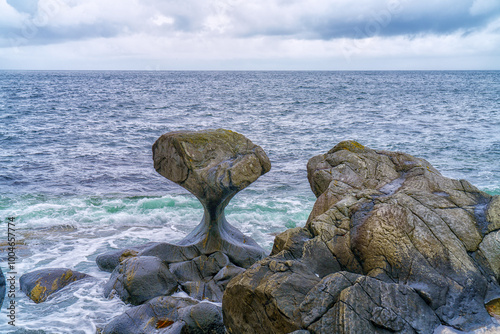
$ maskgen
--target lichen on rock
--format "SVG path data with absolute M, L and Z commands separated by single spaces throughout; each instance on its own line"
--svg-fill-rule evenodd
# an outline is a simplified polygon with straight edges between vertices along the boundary
M 25 292 L 28 297 L 36 303 L 41 303 L 54 293 L 60 290 L 70 284 L 78 280 L 91 277 L 90 275 L 71 270 L 72 269 L 58 268 L 50 268 L 46 269 L 42 269 L 27 273 L 22 275 L 20 279 L 20 285 L 21 291 Z

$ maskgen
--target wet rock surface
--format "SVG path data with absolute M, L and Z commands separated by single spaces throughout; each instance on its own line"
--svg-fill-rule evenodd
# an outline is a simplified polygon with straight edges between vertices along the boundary
M 221 306 L 206 302 L 201 302 L 188 298 L 166 296 L 162 296 L 153 299 L 142 305 L 131 308 L 123 314 L 113 319 L 101 332 L 103 334 L 139 334 L 143 333 L 182 334 L 224 334 L 225 332 L 222 320 Z
M 40 303 L 46 300 L 49 296 L 67 286 L 75 281 L 92 277 L 89 275 L 71 270 L 72 269 L 58 268 L 50 268 L 48 269 L 42 269 L 27 273 L 21 276 L 19 281 L 21 290 L 26 293 L 26 295 L 36 303 Z
M 176 291 L 178 284 L 175 276 L 170 272 L 168 267 L 159 258 L 150 256 L 140 256 L 124 259 L 113 272 L 110 279 L 104 289 L 105 296 L 109 297 L 112 292 L 117 293 L 123 301 L 134 305 L 138 305 L 157 296 L 166 295 L 170 295 Z
M 351 141 L 339 143 L 327 153 L 311 158 L 308 164 L 308 178 L 317 200 L 305 227 L 289 230 L 276 237 L 272 255 L 256 263 L 228 284 L 223 300 L 224 322 L 229 333 L 285 333 L 306 329 L 312 333 L 357 333 L 362 332 L 431 333 L 439 323 L 466 331 L 490 324 L 491 318 L 484 305 L 488 303 L 492 310 L 499 295 L 499 198 L 480 191 L 465 180 L 455 180 L 444 177 L 426 161 L 403 153 L 373 150 Z

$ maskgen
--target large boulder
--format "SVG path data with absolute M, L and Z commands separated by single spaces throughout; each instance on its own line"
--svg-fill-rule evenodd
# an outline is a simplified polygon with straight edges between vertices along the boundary
M 322 279 L 305 297 L 299 308 L 302 315 L 302 325 L 314 333 L 385 333 L 389 332 L 410 333 L 432 333 L 435 328 L 440 325 L 440 321 L 431 308 L 418 295 L 414 289 L 402 284 L 386 283 L 370 277 L 344 272 L 337 272 Z
M 406 332 L 427 326 L 437 326 L 438 322 L 462 330 L 471 330 L 488 324 L 492 321 L 485 307 L 486 302 L 493 311 L 500 295 L 498 280 L 500 276 L 500 234 L 499 199 L 480 191 L 465 180 L 454 180 L 444 177 L 426 161 L 403 153 L 373 150 L 351 141 L 339 143 L 327 153 L 312 158 L 308 164 L 308 177 L 313 191 L 318 198 L 305 227 L 287 231 L 276 238 L 271 257 L 259 262 L 229 283 L 224 296 L 223 309 L 227 328 L 234 333 L 271 333 L 285 323 L 288 331 L 306 329 L 314 333 L 354 333 L 358 325 L 361 332 L 372 326 L 394 332 Z M 303 307 L 308 294 L 322 285 L 308 283 L 298 296 L 295 287 L 306 275 L 337 281 L 329 284 L 343 285 L 341 277 L 329 275 L 342 271 L 358 275 L 359 284 L 337 289 L 342 298 L 323 307 L 320 312 L 317 305 L 310 310 Z M 302 267 L 299 279 L 285 278 L 297 308 L 283 309 L 285 291 L 281 288 L 262 297 L 260 287 L 269 285 L 278 286 L 285 284 L 285 280 L 273 278 L 273 270 L 264 264 L 271 262 L 287 263 L 289 268 Z M 378 295 L 361 290 L 368 286 L 387 291 L 391 297 L 374 302 Z M 245 319 L 257 319 L 266 326 L 256 331 L 244 326 Z M 245 296 L 245 303 L 238 308 L 230 308 L 240 296 Z M 412 308 L 396 307 L 402 300 L 402 292 Z M 255 306 L 262 303 L 267 306 L 265 310 Z M 311 323 L 311 314 L 319 315 Z M 414 319 L 408 328 L 409 322 L 403 319 Z M 357 316 L 350 311 L 359 309 Z
M 106 284 L 104 290 L 105 296 L 108 297 L 113 293 L 117 293 L 123 301 L 134 305 L 138 305 L 157 296 L 172 294 L 177 290 L 178 284 L 176 277 L 170 272 L 168 267 L 158 257 L 145 256 L 129 257 L 123 261 L 114 270 L 109 281 Z
M 24 274 L 20 277 L 20 285 L 21 291 L 25 292 L 28 297 L 36 303 L 44 302 L 49 296 L 67 286 L 75 281 L 91 277 L 90 275 L 64 268 L 49 268 L 47 269 L 42 269 Z
M 289 333 L 301 328 L 300 305 L 309 291 L 320 282 L 320 278 L 305 265 L 299 261 L 294 261 L 292 256 L 287 257 L 278 255 L 261 260 L 245 271 L 231 280 L 225 290 L 222 303 L 224 318 L 224 323 L 228 332 L 234 334 L 245 333 Z

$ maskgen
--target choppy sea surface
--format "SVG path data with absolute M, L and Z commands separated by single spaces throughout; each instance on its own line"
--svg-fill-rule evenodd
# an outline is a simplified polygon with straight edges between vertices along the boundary
M 21 291 L 16 291 L 16 327 L 9 325 L 5 306 L 10 299 L 6 298 L 0 314 L 0 333 L 92 333 L 129 308 L 118 299 L 107 300 L 101 295 L 109 273 L 99 271 L 95 263 L 96 256 L 106 251 L 153 241 L 179 241 L 201 221 L 202 207 L 193 196 L 154 171 L 150 147 L 160 135 L 169 131 L 226 128 L 242 133 L 266 151 L 272 163 L 272 170 L 237 195 L 227 207 L 226 219 L 269 251 L 276 234 L 288 228 L 304 225 L 315 199 L 306 178 L 306 162 L 312 157 L 327 151 L 340 141 L 351 139 L 371 148 L 402 151 L 428 160 L 445 176 L 467 180 L 489 194 L 500 194 L 500 71 L 398 72 L 254 72 L 0 71 L 0 268 L 7 273 L 7 217 L 14 217 L 17 243 L 16 280 L 24 273 L 38 269 L 64 267 L 90 274 L 97 279 L 70 285 L 41 304 L 32 303 Z M 492 327 L 474 333 L 500 333 Z M 440 333 L 454 333 L 449 328 L 439 328 Z

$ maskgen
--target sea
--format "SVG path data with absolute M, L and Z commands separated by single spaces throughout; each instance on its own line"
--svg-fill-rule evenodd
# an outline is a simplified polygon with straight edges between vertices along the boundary
M 234 197 L 225 211 L 228 221 L 270 251 L 276 234 L 293 227 L 304 226 L 315 200 L 307 180 L 306 163 L 313 156 L 325 153 L 342 140 L 354 140 L 373 149 L 401 151 L 426 159 L 448 178 L 465 179 L 489 194 L 500 195 L 500 71 L 369 71 L 363 72 L 273 71 L 0 71 L 0 268 L 9 277 L 14 276 L 16 284 L 15 297 L 6 297 L 0 315 L 0 333 L 93 333 L 130 307 L 117 298 L 105 299 L 102 287 L 111 274 L 98 270 L 95 258 L 103 252 L 153 241 L 178 242 L 202 220 L 202 207 L 195 197 L 154 170 L 151 147 L 159 136 L 170 131 L 225 128 L 241 133 L 265 150 L 273 169 Z M 19 279 L 22 274 L 42 268 L 68 268 L 91 275 L 96 279 L 78 281 L 36 305 L 19 290 Z M 9 267 L 7 238 L 9 218 L 17 244 L 15 261 Z M 15 304 L 15 326 L 11 325 L 6 308 L 13 300 Z M 498 324 L 472 333 L 500 333 Z M 441 327 L 435 333 L 457 333 L 449 328 Z

